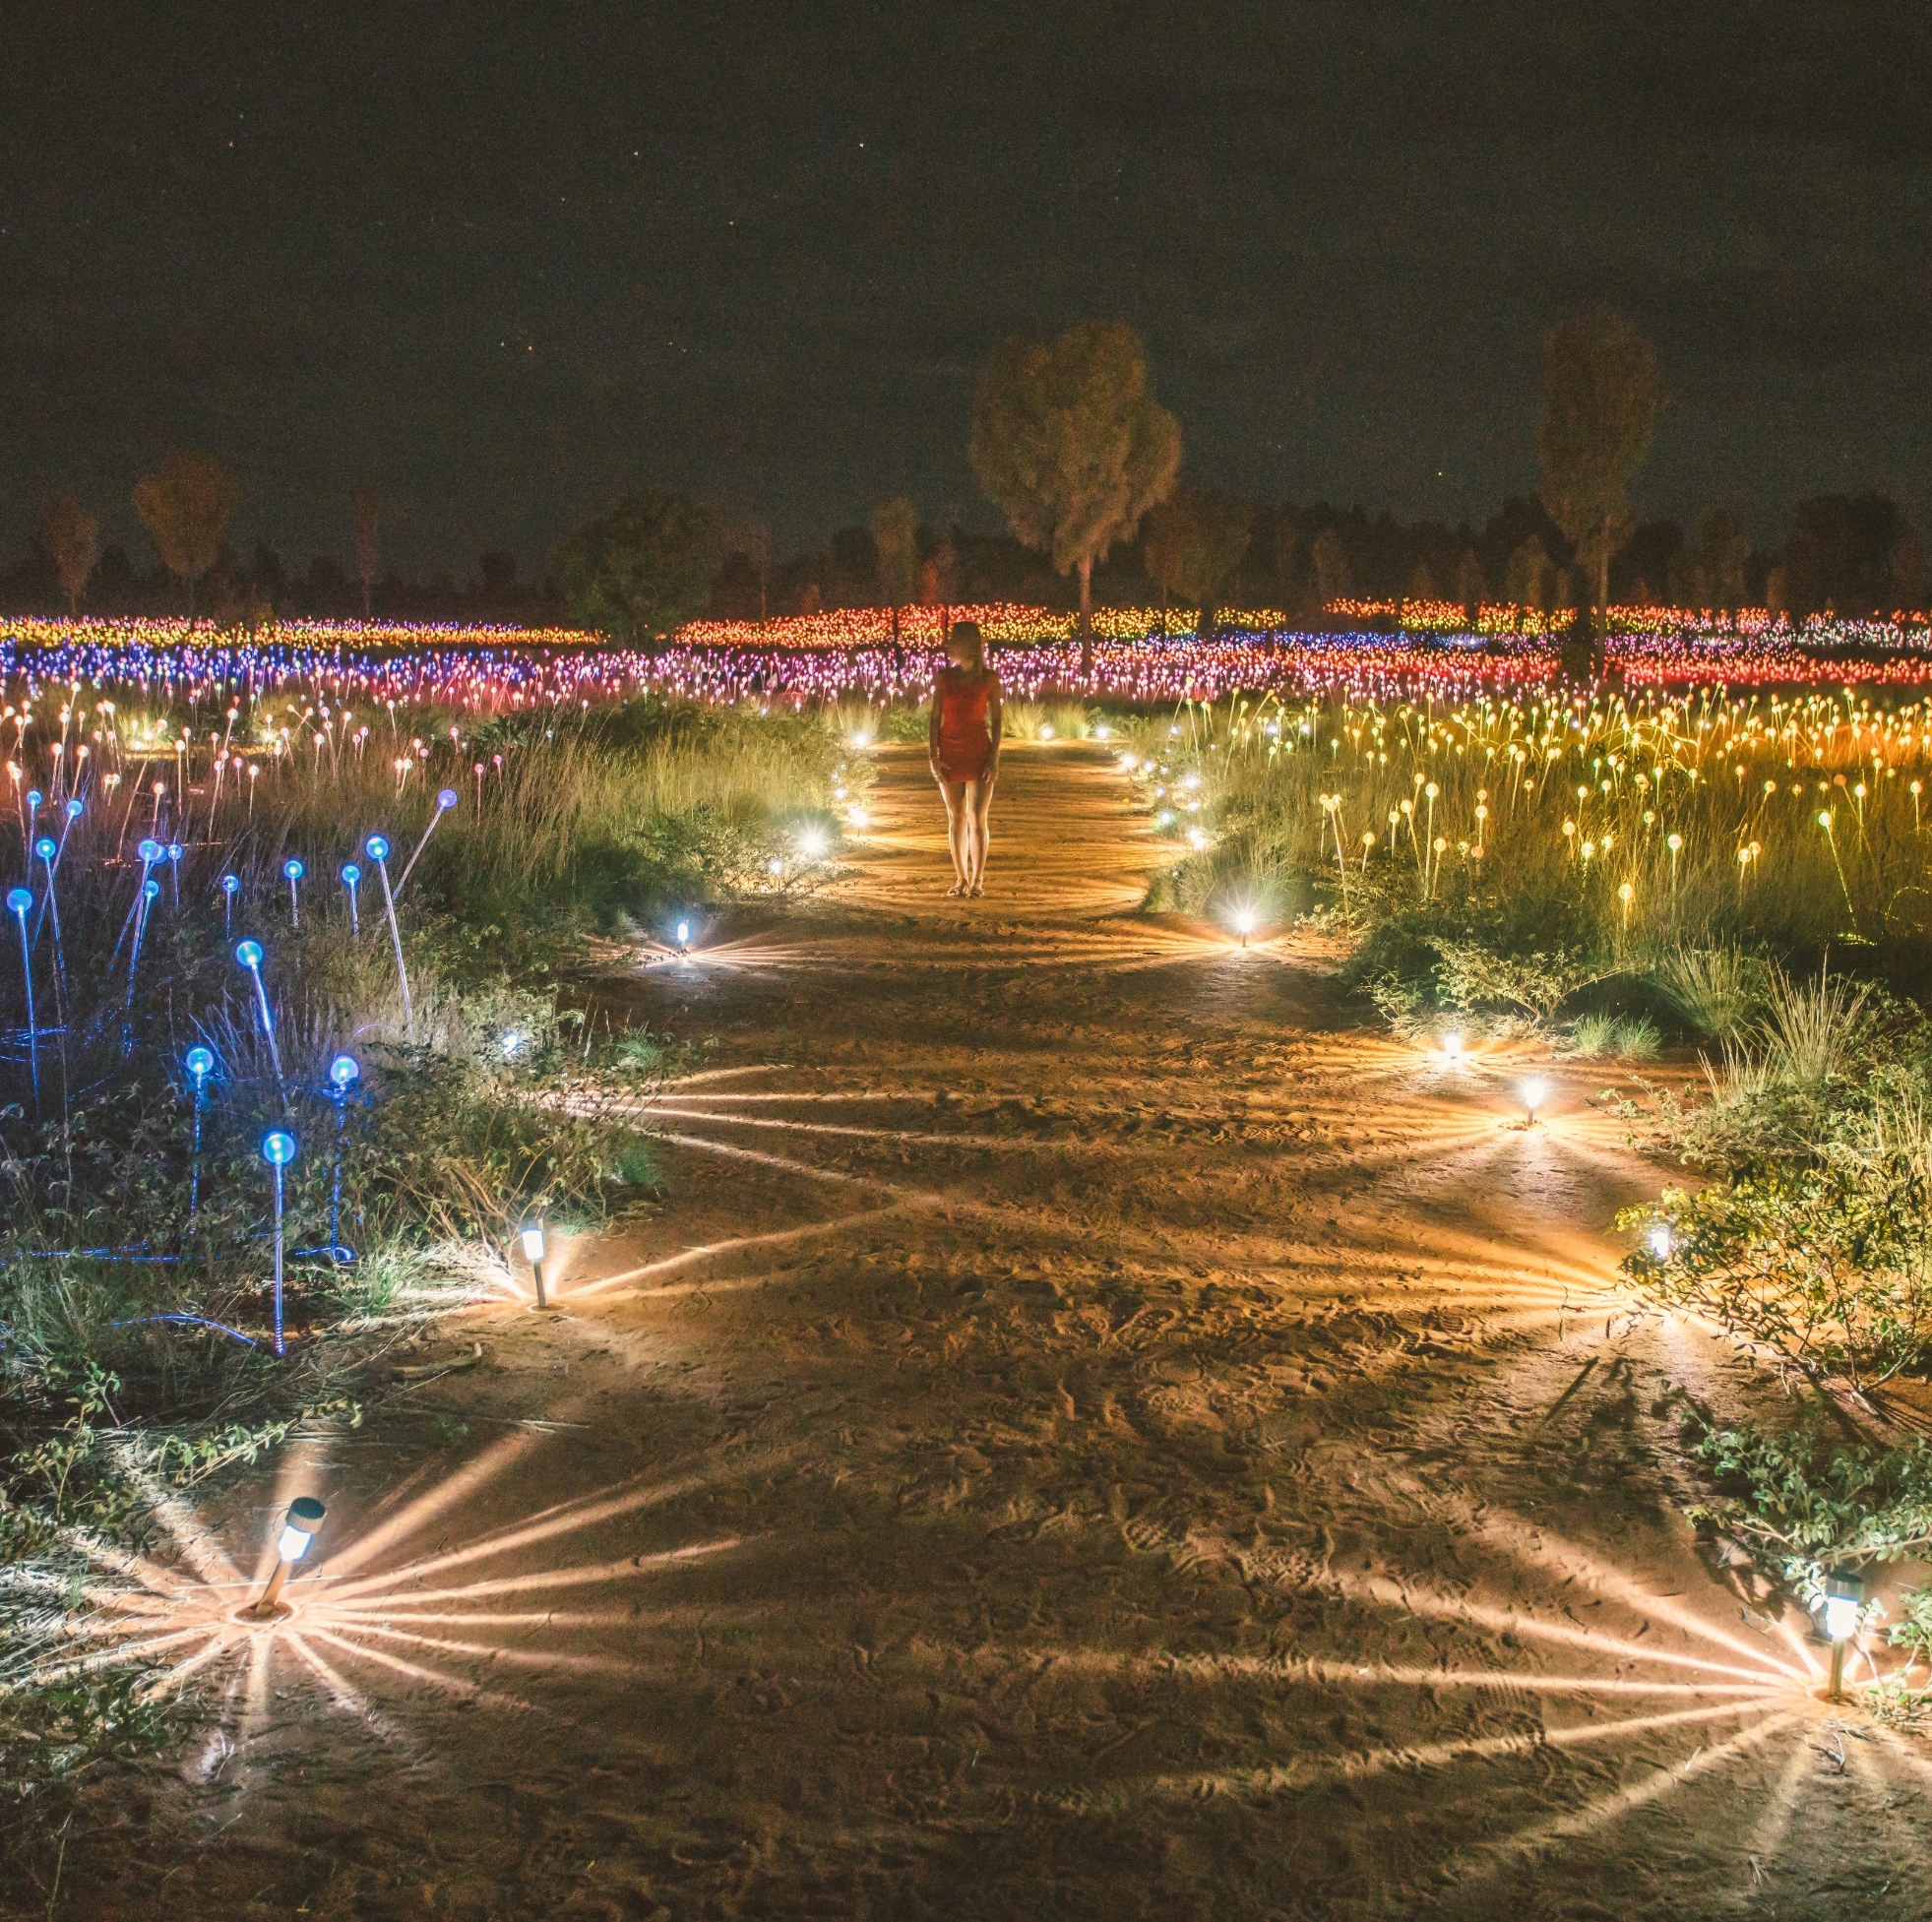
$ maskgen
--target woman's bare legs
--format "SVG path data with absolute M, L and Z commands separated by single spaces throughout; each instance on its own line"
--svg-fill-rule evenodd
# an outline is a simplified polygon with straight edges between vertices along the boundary
M 959 896 L 966 893 L 969 887 L 968 842 L 971 827 L 967 799 L 974 783 L 939 781 L 947 813 L 949 849 L 956 875 L 956 883 L 952 893 Z
M 982 890 L 989 844 L 988 816 L 994 781 L 988 778 L 966 783 L 967 891 L 976 897 Z

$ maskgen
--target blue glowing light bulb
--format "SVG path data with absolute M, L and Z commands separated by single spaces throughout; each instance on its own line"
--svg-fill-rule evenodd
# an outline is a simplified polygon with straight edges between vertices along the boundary
M 385 837 L 372 834 L 365 842 L 365 851 L 369 858 L 379 863 L 386 861 L 391 847 Z
M 334 1058 L 329 1067 L 328 1077 L 332 1085 L 340 1091 L 344 1091 L 360 1079 L 360 1067 L 353 1057 L 344 1053 Z
M 199 1085 L 214 1069 L 216 1062 L 213 1052 L 205 1046 L 199 1045 L 189 1049 L 185 1057 L 185 1065 Z
M 297 1145 L 291 1134 L 281 1130 L 275 1130 L 268 1133 L 263 1140 L 261 1151 L 264 1159 L 272 1166 L 279 1168 L 286 1166 L 294 1159 Z
M 162 858 L 164 851 L 161 843 L 151 837 L 145 837 L 137 844 L 137 853 L 144 864 L 151 866 Z
M 7 907 L 23 919 L 32 904 L 32 897 L 30 891 L 23 887 L 16 886 L 10 890 L 7 896 Z
M 264 950 L 260 943 L 252 939 L 245 939 L 238 944 L 235 950 L 235 958 L 238 963 L 251 971 L 259 968 L 264 959 Z
M 283 874 L 291 882 L 297 882 L 305 876 L 305 865 L 298 857 L 290 857 L 283 864 Z
M 227 896 L 232 897 L 239 891 L 240 885 L 238 877 L 230 873 L 222 875 L 220 883 L 222 890 Z
M 165 852 L 169 861 L 178 863 L 185 852 L 184 844 L 170 842 L 166 847 Z
M 438 792 L 436 799 L 439 811 L 446 811 L 457 806 L 460 798 L 456 789 L 446 787 Z
M 361 870 L 357 864 L 350 862 L 343 864 L 341 870 L 341 878 L 343 884 L 352 889 L 358 884 L 361 877 Z
M 58 852 L 58 846 L 53 837 L 42 836 L 33 842 L 33 852 L 46 863 L 51 864 Z
M 151 901 L 158 898 L 161 892 L 160 884 L 156 881 L 150 879 L 144 886 L 142 892 L 146 899 Z
M 41 791 L 37 789 L 29 789 L 26 795 L 26 799 L 31 811 L 36 811 L 43 801 L 44 797 Z
M 66 804 L 66 813 L 70 821 L 78 819 L 85 810 L 83 802 L 78 798 L 71 798 Z

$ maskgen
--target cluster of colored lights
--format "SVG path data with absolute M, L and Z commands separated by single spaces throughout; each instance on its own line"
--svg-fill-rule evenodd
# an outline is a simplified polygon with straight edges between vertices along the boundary
M 1718 889 L 1742 910 L 1774 875 L 1781 896 L 1823 891 L 1854 936 L 1870 939 L 1922 876 L 1932 816 L 1932 696 L 1888 709 L 1855 690 L 1735 693 L 1705 687 L 1668 695 L 1647 688 L 1589 698 L 1558 686 L 1508 693 L 1489 690 L 1448 704 L 1425 697 L 1314 696 L 1297 704 L 1269 695 L 1176 716 L 1151 753 L 1122 756 L 1157 830 L 1198 852 L 1212 845 L 1219 793 L 1233 780 L 1249 810 L 1278 778 L 1278 806 L 1308 808 L 1325 869 L 1340 881 L 1344 911 L 1352 880 L 1392 866 L 1427 901 L 1456 868 L 1504 883 L 1519 857 L 1556 854 L 1602 897 L 1612 927 L 1627 931 L 1646 918 L 1669 931 L 1692 890 Z
M 812 704 L 853 696 L 882 701 L 925 695 L 939 661 L 940 609 L 903 609 L 898 647 L 886 611 L 864 608 L 764 623 L 690 623 L 667 649 L 631 650 L 574 630 L 340 622 L 284 623 L 252 633 L 174 621 L 29 621 L 0 624 L 0 682 L 14 701 L 42 689 L 82 686 L 165 707 L 287 695 L 340 705 L 437 707 L 480 713 L 622 700 L 646 693 L 709 703 Z M 1085 669 L 1071 615 L 1012 602 L 950 608 L 952 617 L 978 619 L 1008 688 L 1020 696 L 1061 691 L 1144 703 L 1217 699 L 1238 690 L 1397 700 L 1425 691 L 1437 701 L 1542 685 L 1558 673 L 1558 651 L 1523 610 L 1486 606 L 1477 633 L 1432 625 L 1448 603 L 1405 603 L 1402 632 L 1293 632 L 1269 609 L 1239 614 L 1205 641 L 1183 626 L 1160 633 L 1154 609 L 1099 609 L 1091 671 Z M 1916 685 L 1932 679 L 1932 650 L 1915 620 L 1799 623 L 1754 614 L 1709 618 L 1647 608 L 1614 610 L 1604 649 L 1609 669 L 1629 684 Z M 1368 619 L 1395 603 L 1336 603 L 1336 616 Z M 166 752 L 159 732 L 151 740 L 123 736 L 130 752 Z

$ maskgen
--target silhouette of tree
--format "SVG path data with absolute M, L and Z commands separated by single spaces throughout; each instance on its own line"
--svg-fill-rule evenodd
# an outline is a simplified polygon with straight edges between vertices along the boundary
M 1521 543 L 1510 557 L 1503 584 L 1503 598 L 1521 608 L 1541 612 L 1547 611 L 1552 604 L 1555 567 L 1541 539 L 1533 533 Z
M 711 508 L 668 489 L 649 489 L 628 496 L 609 513 L 579 527 L 559 544 L 554 562 L 572 619 L 633 642 L 660 637 L 707 610 L 713 582 L 723 559 L 724 539 L 720 517 Z
M 990 357 L 979 388 L 968 451 L 976 476 L 1022 544 L 1048 555 L 1056 572 L 1079 576 L 1083 673 L 1091 672 L 1091 571 L 1116 541 L 1131 538 L 1146 511 L 1172 492 L 1180 457 L 1179 425 L 1150 393 L 1145 354 L 1139 338 L 1123 324 L 1083 323 L 1050 342 L 1008 340 Z
M 1143 539 L 1143 563 L 1165 599 L 1171 596 L 1200 609 L 1200 632 L 1211 633 L 1216 625 L 1215 596 L 1246 556 L 1252 536 L 1253 513 L 1247 505 L 1221 494 L 1181 487 L 1148 513 Z
M 910 500 L 898 496 L 875 509 L 870 520 L 874 539 L 879 589 L 882 598 L 891 611 L 892 641 L 896 660 L 902 658 L 900 609 L 914 599 L 918 578 L 917 514 Z
M 207 455 L 184 454 L 171 457 L 156 472 L 142 479 L 133 490 L 133 505 L 161 562 L 187 584 L 189 620 L 194 620 L 196 585 L 219 559 L 224 529 L 235 506 L 238 490 L 233 474 L 218 461 Z
M 1352 586 L 1352 575 L 1346 551 L 1333 527 L 1322 528 L 1311 544 L 1311 559 L 1315 576 L 1317 595 L 1324 604 L 1348 595 Z
M 69 602 L 70 618 L 77 614 L 79 601 L 98 558 L 98 521 L 86 511 L 73 492 L 64 490 L 47 499 L 39 517 L 38 539 L 52 563 Z
M 349 497 L 357 570 L 362 584 L 365 620 L 372 619 L 373 586 L 380 573 L 381 558 L 379 498 L 373 489 L 365 486 L 351 488 Z
M 1601 314 L 1558 325 L 1548 340 L 1544 376 L 1545 410 L 1536 441 L 1543 473 L 1542 496 L 1551 516 L 1572 543 L 1593 589 L 1595 607 L 1607 604 L 1609 561 L 1633 531 L 1625 488 L 1650 444 L 1663 400 L 1654 352 L 1643 335 L 1620 315 Z

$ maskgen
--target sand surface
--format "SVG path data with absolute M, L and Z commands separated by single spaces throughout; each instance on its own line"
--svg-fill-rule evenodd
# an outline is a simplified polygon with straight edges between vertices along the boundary
M 1008 753 L 987 898 L 947 901 L 937 804 L 914 751 L 883 750 L 873 828 L 845 884 L 791 914 L 714 929 L 703 952 L 606 988 L 609 1006 L 714 1047 L 655 1106 L 669 1198 L 653 1215 L 553 1264 L 565 1315 L 492 1306 L 444 1322 L 407 1362 L 483 1358 L 388 1400 L 361 1431 L 305 1447 L 255 1483 L 178 1515 L 177 1551 L 118 1582 L 132 1642 L 189 1663 L 222 1709 L 186 1752 L 91 1799 L 69 1839 L 56 1914 L 77 1916 L 1556 1917 L 1902 1917 L 1932 1914 L 1932 1752 L 1823 1706 L 1805 1620 L 1698 1548 L 1677 1510 L 1676 1394 L 1739 1409 L 1774 1393 L 1696 1330 L 1632 1323 L 1615 1277 L 1614 1210 L 1662 1185 L 1594 1103 L 1605 1069 L 1556 1065 L 1544 1124 L 1527 1130 L 1511 1095 L 1527 1056 L 1451 1063 L 1356 1026 L 1315 947 L 1234 946 L 1215 930 L 1131 915 L 1156 860 L 1102 751 L 1055 746 Z M 230 1622 L 279 1505 L 312 1487 L 332 1510 L 289 1620 L 268 1632 Z M 45 1887 L 7 1891 L 14 1913 L 46 1914 Z

